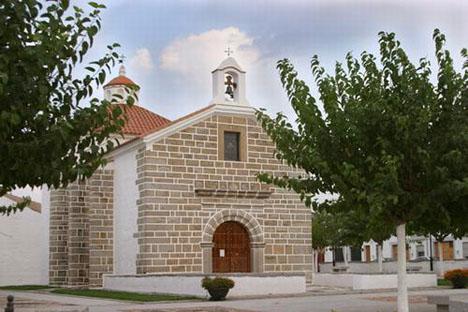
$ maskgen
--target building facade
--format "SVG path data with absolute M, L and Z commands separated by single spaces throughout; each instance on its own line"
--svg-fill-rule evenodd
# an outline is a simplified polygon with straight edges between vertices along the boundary
M 213 98 L 209 105 L 195 112 L 172 121 L 135 105 L 127 112 L 128 118 L 126 142 L 110 153 L 108 165 L 95 173 L 91 179 L 51 192 L 50 233 L 50 283 L 56 285 L 81 286 L 102 286 L 102 274 L 118 274 L 245 273 L 303 273 L 310 282 L 312 274 L 311 213 L 300 200 L 297 194 L 257 182 L 256 174 L 266 172 L 278 175 L 294 175 L 299 173 L 283 164 L 274 157 L 275 146 L 256 120 L 255 111 L 245 99 L 245 73 L 233 58 L 229 57 L 213 71 Z M 112 96 L 112 91 L 132 82 L 122 73 L 105 87 L 105 96 Z
M 435 259 L 439 259 L 439 252 L 438 243 L 435 238 L 415 236 L 411 236 L 407 238 L 407 260 L 412 261 L 419 261 L 428 260 L 431 256 Z M 363 243 L 360 248 L 344 247 L 335 250 L 335 260 L 339 262 L 343 262 L 346 255 L 348 262 L 354 261 L 359 262 L 370 262 L 377 261 L 378 256 L 377 243 L 373 241 Z M 450 235 L 444 239 L 442 246 L 442 256 L 443 260 L 468 260 L 468 237 L 457 239 Z M 397 261 L 397 240 L 394 235 L 391 238 L 383 242 L 382 249 L 382 254 L 385 261 Z M 324 258 L 324 262 L 333 262 L 333 253 L 332 249 L 327 249 Z M 342 249 L 346 249 L 345 253 Z

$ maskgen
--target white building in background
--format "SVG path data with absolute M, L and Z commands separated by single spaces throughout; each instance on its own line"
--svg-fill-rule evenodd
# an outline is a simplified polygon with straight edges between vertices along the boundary
M 44 196 L 41 200 L 42 204 L 36 201 L 32 201 L 30 205 L 20 212 L 7 216 L 0 215 L 0 286 L 13 285 L 42 284 L 48 284 L 48 256 L 49 246 L 48 242 L 49 230 L 49 221 L 48 196 Z M 23 199 L 19 196 L 8 194 L 0 198 L 0 206 L 6 206 L 14 204 Z
M 407 260 L 412 261 L 419 261 L 428 260 L 432 254 L 433 259 L 438 259 L 438 242 L 433 238 L 418 236 L 407 237 Z M 363 244 L 360 248 L 342 247 L 335 251 L 335 262 L 344 262 L 343 255 L 346 255 L 349 262 L 355 261 L 358 262 L 372 262 L 378 260 L 377 247 L 377 242 L 371 241 Z M 444 241 L 442 246 L 443 254 L 443 260 L 461 260 L 468 259 L 468 236 L 461 239 L 456 239 L 449 235 Z M 397 238 L 393 236 L 388 240 L 384 241 L 382 248 L 382 252 L 384 261 L 396 261 L 397 257 Z M 331 248 L 328 248 L 325 253 L 324 262 L 333 262 L 333 253 Z M 347 249 L 343 254 L 342 249 Z M 431 248 L 431 241 L 432 243 L 432 251 Z

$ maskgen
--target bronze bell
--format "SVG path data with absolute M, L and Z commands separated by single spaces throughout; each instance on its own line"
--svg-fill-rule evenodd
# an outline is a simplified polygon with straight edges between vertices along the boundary
M 228 94 L 232 100 L 234 97 L 234 89 L 235 89 L 237 85 L 236 83 L 232 81 L 233 79 L 233 77 L 228 75 L 226 78 L 227 80 L 225 83 L 226 87 L 227 85 L 226 89 L 225 94 Z

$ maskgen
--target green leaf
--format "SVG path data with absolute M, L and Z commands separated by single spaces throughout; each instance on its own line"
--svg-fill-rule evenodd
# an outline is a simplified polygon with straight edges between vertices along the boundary
M 99 30 L 101 9 L 105 6 L 96 2 L 90 5 L 97 10 L 85 10 L 75 5 L 72 12 L 67 12 L 70 4 L 68 0 L 50 1 L 29 0 L 27 1 L 3 1 L 1 18 L 4 22 L 0 31 L 0 46 L 9 46 L 7 50 L 3 51 L 0 57 L 0 157 L 2 168 L 0 172 L 0 195 L 4 195 L 6 190 L 28 186 L 32 187 L 46 185 L 57 187 L 65 187 L 78 178 L 89 176 L 101 165 L 105 163 L 101 146 L 106 146 L 110 133 L 120 131 L 108 109 L 108 103 L 89 99 L 98 85 L 103 84 L 110 67 L 117 57 L 106 55 L 83 66 L 89 74 L 82 78 L 75 77 L 74 73 L 88 53 L 92 42 L 89 37 L 94 37 Z M 22 207 L 0 207 L 0 213 L 9 214 L 20 211 Z

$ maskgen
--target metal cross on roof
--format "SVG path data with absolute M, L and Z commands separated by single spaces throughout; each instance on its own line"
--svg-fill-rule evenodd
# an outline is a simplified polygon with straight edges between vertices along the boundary
M 228 57 L 235 52 L 228 46 L 227 50 L 223 51 L 227 54 Z

